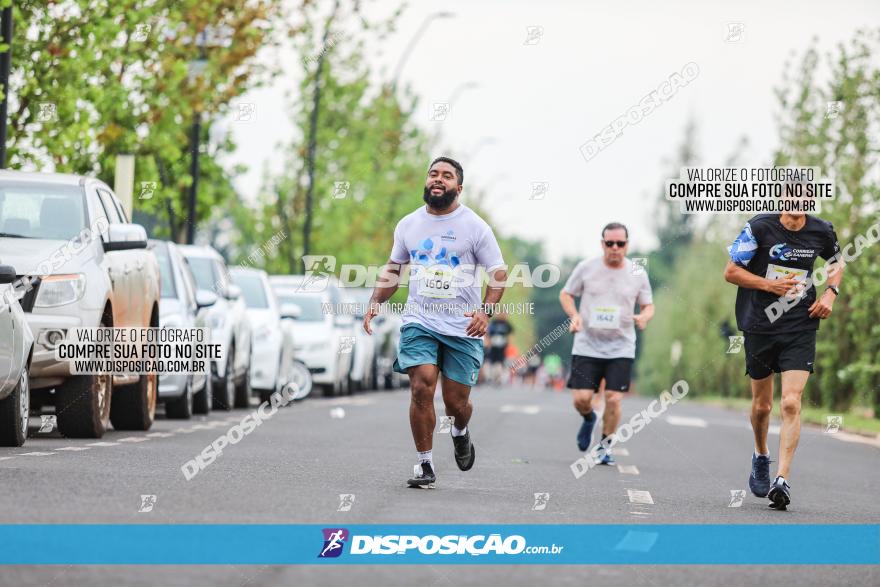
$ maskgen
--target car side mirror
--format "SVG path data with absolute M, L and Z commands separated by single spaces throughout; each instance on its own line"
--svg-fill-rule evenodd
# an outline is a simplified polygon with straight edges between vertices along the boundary
M 232 300 L 238 300 L 242 295 L 242 290 L 238 285 L 234 284 L 230 284 L 227 291 L 227 299 Z
M 146 231 L 143 226 L 136 224 L 111 224 L 108 228 L 108 238 L 103 244 L 104 252 L 127 250 L 142 249 L 146 249 L 148 244 Z
M 302 309 L 299 305 L 292 303 L 281 304 L 280 310 L 280 314 L 282 319 L 290 319 L 294 320 L 299 319 L 302 313 Z
M 196 291 L 196 305 L 198 309 L 213 306 L 218 301 L 219 297 L 214 293 L 206 290 L 201 289 Z
M 16 281 L 16 273 L 15 269 L 11 266 L 7 265 L 0 265 L 0 284 L 10 284 Z

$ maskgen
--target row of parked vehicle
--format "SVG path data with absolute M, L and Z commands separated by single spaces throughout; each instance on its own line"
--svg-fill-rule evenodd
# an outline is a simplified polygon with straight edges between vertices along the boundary
M 111 424 L 116 430 L 148 430 L 155 419 L 157 404 L 164 403 L 166 418 L 179 418 L 249 406 L 252 395 L 264 400 L 290 382 L 303 398 L 315 387 L 328 397 L 361 389 L 394 388 L 406 382 L 391 369 L 399 335 L 400 318 L 384 314 L 374 321 L 374 336 L 364 334 L 357 312 L 335 314 L 326 310 L 355 302 L 367 303 L 370 290 L 341 287 L 332 277 L 312 284 L 303 276 L 270 276 L 258 268 L 230 267 L 212 247 L 187 245 L 148 239 L 144 227 L 130 222 L 118 198 L 106 184 L 92 177 L 0 171 L 0 446 L 21 446 L 27 437 L 29 417 L 53 413 L 62 436 L 100 438 Z M 71 330 L 80 327 L 122 327 L 207 328 L 223 353 L 204 372 L 132 375 L 107 374 L 73 375 L 68 362 L 55 360 L 55 349 Z

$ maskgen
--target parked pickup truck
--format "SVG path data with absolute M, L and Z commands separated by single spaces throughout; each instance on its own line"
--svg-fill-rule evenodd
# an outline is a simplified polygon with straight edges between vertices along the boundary
M 158 327 L 160 272 L 155 256 L 149 251 L 144 227 L 130 223 L 117 197 L 105 183 L 93 178 L 71 175 L 1 171 L 0 176 L 0 246 L 4 264 L 14 266 L 19 274 L 16 288 L 35 342 L 30 368 L 31 406 L 34 411 L 53 406 L 59 430 L 64 436 L 100 438 L 111 423 L 119 430 L 148 430 L 154 421 L 157 393 L 157 375 L 71 374 L 70 362 L 56 360 L 54 350 L 72 328 L 85 327 Z

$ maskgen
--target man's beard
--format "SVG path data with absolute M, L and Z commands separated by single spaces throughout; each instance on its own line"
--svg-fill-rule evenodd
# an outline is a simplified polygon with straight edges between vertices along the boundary
M 436 210 L 445 210 L 451 205 L 457 196 L 457 191 L 455 188 L 445 191 L 441 196 L 433 196 L 431 193 L 432 187 L 427 186 L 424 188 L 423 199 L 428 206 Z

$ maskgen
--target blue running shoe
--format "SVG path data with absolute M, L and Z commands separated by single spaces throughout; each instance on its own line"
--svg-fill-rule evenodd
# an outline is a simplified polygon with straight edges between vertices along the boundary
M 769 507 L 779 510 L 786 510 L 788 505 L 790 504 L 790 486 L 784 478 L 780 476 L 777 476 L 772 485 L 767 497 L 771 500 Z
M 610 453 L 609 451 L 602 451 L 604 452 L 603 456 L 599 459 L 599 464 L 612 466 L 616 464 L 616 461 Z
M 589 448 L 592 436 L 593 428 L 597 418 L 595 412 L 591 411 L 588 416 L 583 416 L 583 422 L 579 430 L 577 437 L 577 442 L 579 450 L 584 451 L 588 450 Z
M 758 497 L 767 497 L 770 490 L 769 468 L 771 462 L 769 456 L 757 455 L 753 453 L 751 471 L 748 482 L 749 487 L 753 494 Z

